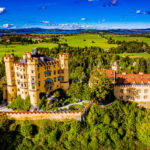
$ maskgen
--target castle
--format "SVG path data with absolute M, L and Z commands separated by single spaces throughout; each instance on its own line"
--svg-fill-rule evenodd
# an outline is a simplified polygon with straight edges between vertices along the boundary
M 32 50 L 32 53 L 28 52 L 23 54 L 23 59 L 20 60 L 16 62 L 14 61 L 14 57 L 13 55 L 9 56 L 4 56 L 5 67 L 6 73 L 7 84 L 3 88 L 3 99 L 7 99 L 8 104 L 9 104 L 19 95 L 24 99 L 28 96 L 30 96 L 30 99 L 31 105 L 36 105 L 43 94 L 48 94 L 53 91 L 60 88 L 67 90 L 69 87 L 69 81 L 68 64 L 68 60 L 69 54 L 67 53 L 60 53 L 59 55 L 59 59 L 53 59 L 40 53 L 35 50 Z
M 126 72 L 121 73 L 123 74 L 119 74 L 117 73 L 118 67 L 118 62 L 116 61 L 112 66 L 112 68 L 107 70 L 106 69 L 106 74 L 111 80 L 112 78 L 112 82 L 114 85 L 114 94 L 117 99 L 122 100 L 129 101 L 133 101 L 137 103 L 138 105 L 146 108 L 150 108 L 150 74 L 144 74 L 141 72 L 138 74 L 126 74 Z

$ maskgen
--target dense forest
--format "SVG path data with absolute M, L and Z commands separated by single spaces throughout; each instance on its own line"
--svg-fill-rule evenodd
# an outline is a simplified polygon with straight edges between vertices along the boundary
M 110 107 L 102 108 L 95 104 L 91 106 L 87 119 L 82 121 L 83 122 L 72 121 L 56 122 L 47 120 L 35 121 L 9 121 L 5 115 L 0 122 L 0 132 L 1 136 L 0 140 L 1 150 L 11 149 L 24 150 L 30 150 L 62 149 L 87 149 L 91 150 L 104 149 L 116 149 L 120 150 L 129 149 L 145 149 L 150 146 L 150 123 L 149 112 L 144 109 L 137 107 L 135 103 L 125 102 L 120 101 L 116 100 Z

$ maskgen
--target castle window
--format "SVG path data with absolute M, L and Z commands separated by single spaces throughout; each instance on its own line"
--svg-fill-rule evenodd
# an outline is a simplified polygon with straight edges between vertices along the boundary
M 18 84 L 20 84 L 20 80 L 17 80 Z
M 45 80 L 45 83 L 52 83 L 52 79 L 49 78 Z
M 14 71 L 12 74 L 12 77 L 14 77 Z
M 60 81 L 60 77 L 58 77 L 58 81 Z
M 144 99 L 147 99 L 147 96 L 145 94 Z
M 23 82 L 21 82 L 21 87 L 23 87 Z
M 126 96 L 126 99 L 129 100 L 130 96 Z
M 40 80 L 38 83 L 39 87 L 40 85 Z
M 35 84 L 32 84 L 32 88 L 35 89 Z
M 58 70 L 58 74 L 60 74 L 60 70 Z
M 13 67 L 11 67 L 11 70 L 13 70 Z
M 23 77 L 21 74 L 20 78 L 22 79 Z
M 56 77 L 54 77 L 54 82 L 56 82 Z
M 25 88 L 26 87 L 26 83 L 24 83 Z
M 62 81 L 64 81 L 64 76 L 62 76 Z
M 19 73 L 17 73 L 17 77 L 19 77 Z
M 20 89 L 17 90 L 20 91 Z
M 14 91 L 14 89 L 11 90 Z
M 123 93 L 123 89 L 120 89 L 120 93 Z
M 130 93 L 130 89 L 127 89 L 127 92 Z
M 32 73 L 34 73 L 34 70 L 32 70 Z
M 64 71 L 63 69 L 61 73 L 64 73 Z
M 38 78 L 40 78 L 40 72 L 38 75 Z
M 26 75 L 24 75 L 24 79 L 26 79 Z
M 32 81 L 36 80 L 34 79 L 36 78 L 32 77 Z
M 51 71 L 46 71 L 45 73 L 45 77 L 50 76 L 51 76 Z
M 54 69 L 54 74 L 55 76 L 56 72 Z

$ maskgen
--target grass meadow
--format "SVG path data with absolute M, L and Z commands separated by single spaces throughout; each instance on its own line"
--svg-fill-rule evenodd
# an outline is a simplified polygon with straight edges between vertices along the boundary
M 42 47 L 47 47 L 51 49 L 51 48 L 56 47 L 57 47 L 57 44 L 49 43 L 42 43 L 38 44 L 27 44 L 23 45 L 19 44 L 14 45 L 12 44 L 7 46 L 7 47 L 4 45 L 0 45 L 0 61 L 4 55 L 8 55 L 13 53 L 18 56 L 23 56 L 21 55 L 25 52 L 29 52 L 32 51 L 33 48 Z
M 85 47 L 85 46 L 89 47 L 93 46 L 100 47 L 107 50 L 112 47 L 117 47 L 117 44 L 108 44 L 106 39 L 103 38 L 98 36 L 98 34 L 76 34 L 76 35 L 61 37 L 60 38 L 60 43 L 66 43 L 70 46 L 77 47 Z
M 150 38 L 142 37 L 131 37 L 127 35 L 105 35 L 105 37 L 113 37 L 111 38 L 115 40 L 115 41 L 119 40 L 120 41 L 126 41 L 127 42 L 132 41 L 145 42 L 149 45 L 150 45 Z
M 122 57 L 124 56 L 128 56 L 133 58 L 140 57 L 150 58 L 150 54 L 144 53 L 127 53 L 123 54 L 117 54 Z

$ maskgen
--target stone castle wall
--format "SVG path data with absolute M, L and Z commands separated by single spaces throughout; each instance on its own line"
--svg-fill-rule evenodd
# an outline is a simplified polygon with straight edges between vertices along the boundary
M 43 120 L 45 119 L 58 121 L 71 120 L 75 120 L 82 121 L 82 119 L 86 116 L 89 109 L 92 103 L 91 101 L 85 108 L 80 111 L 61 111 L 55 112 L 53 111 L 49 112 L 51 111 L 37 112 L 38 111 L 34 112 L 5 112 L 1 113 L 4 115 L 5 113 L 8 117 L 8 119 L 15 120 Z

